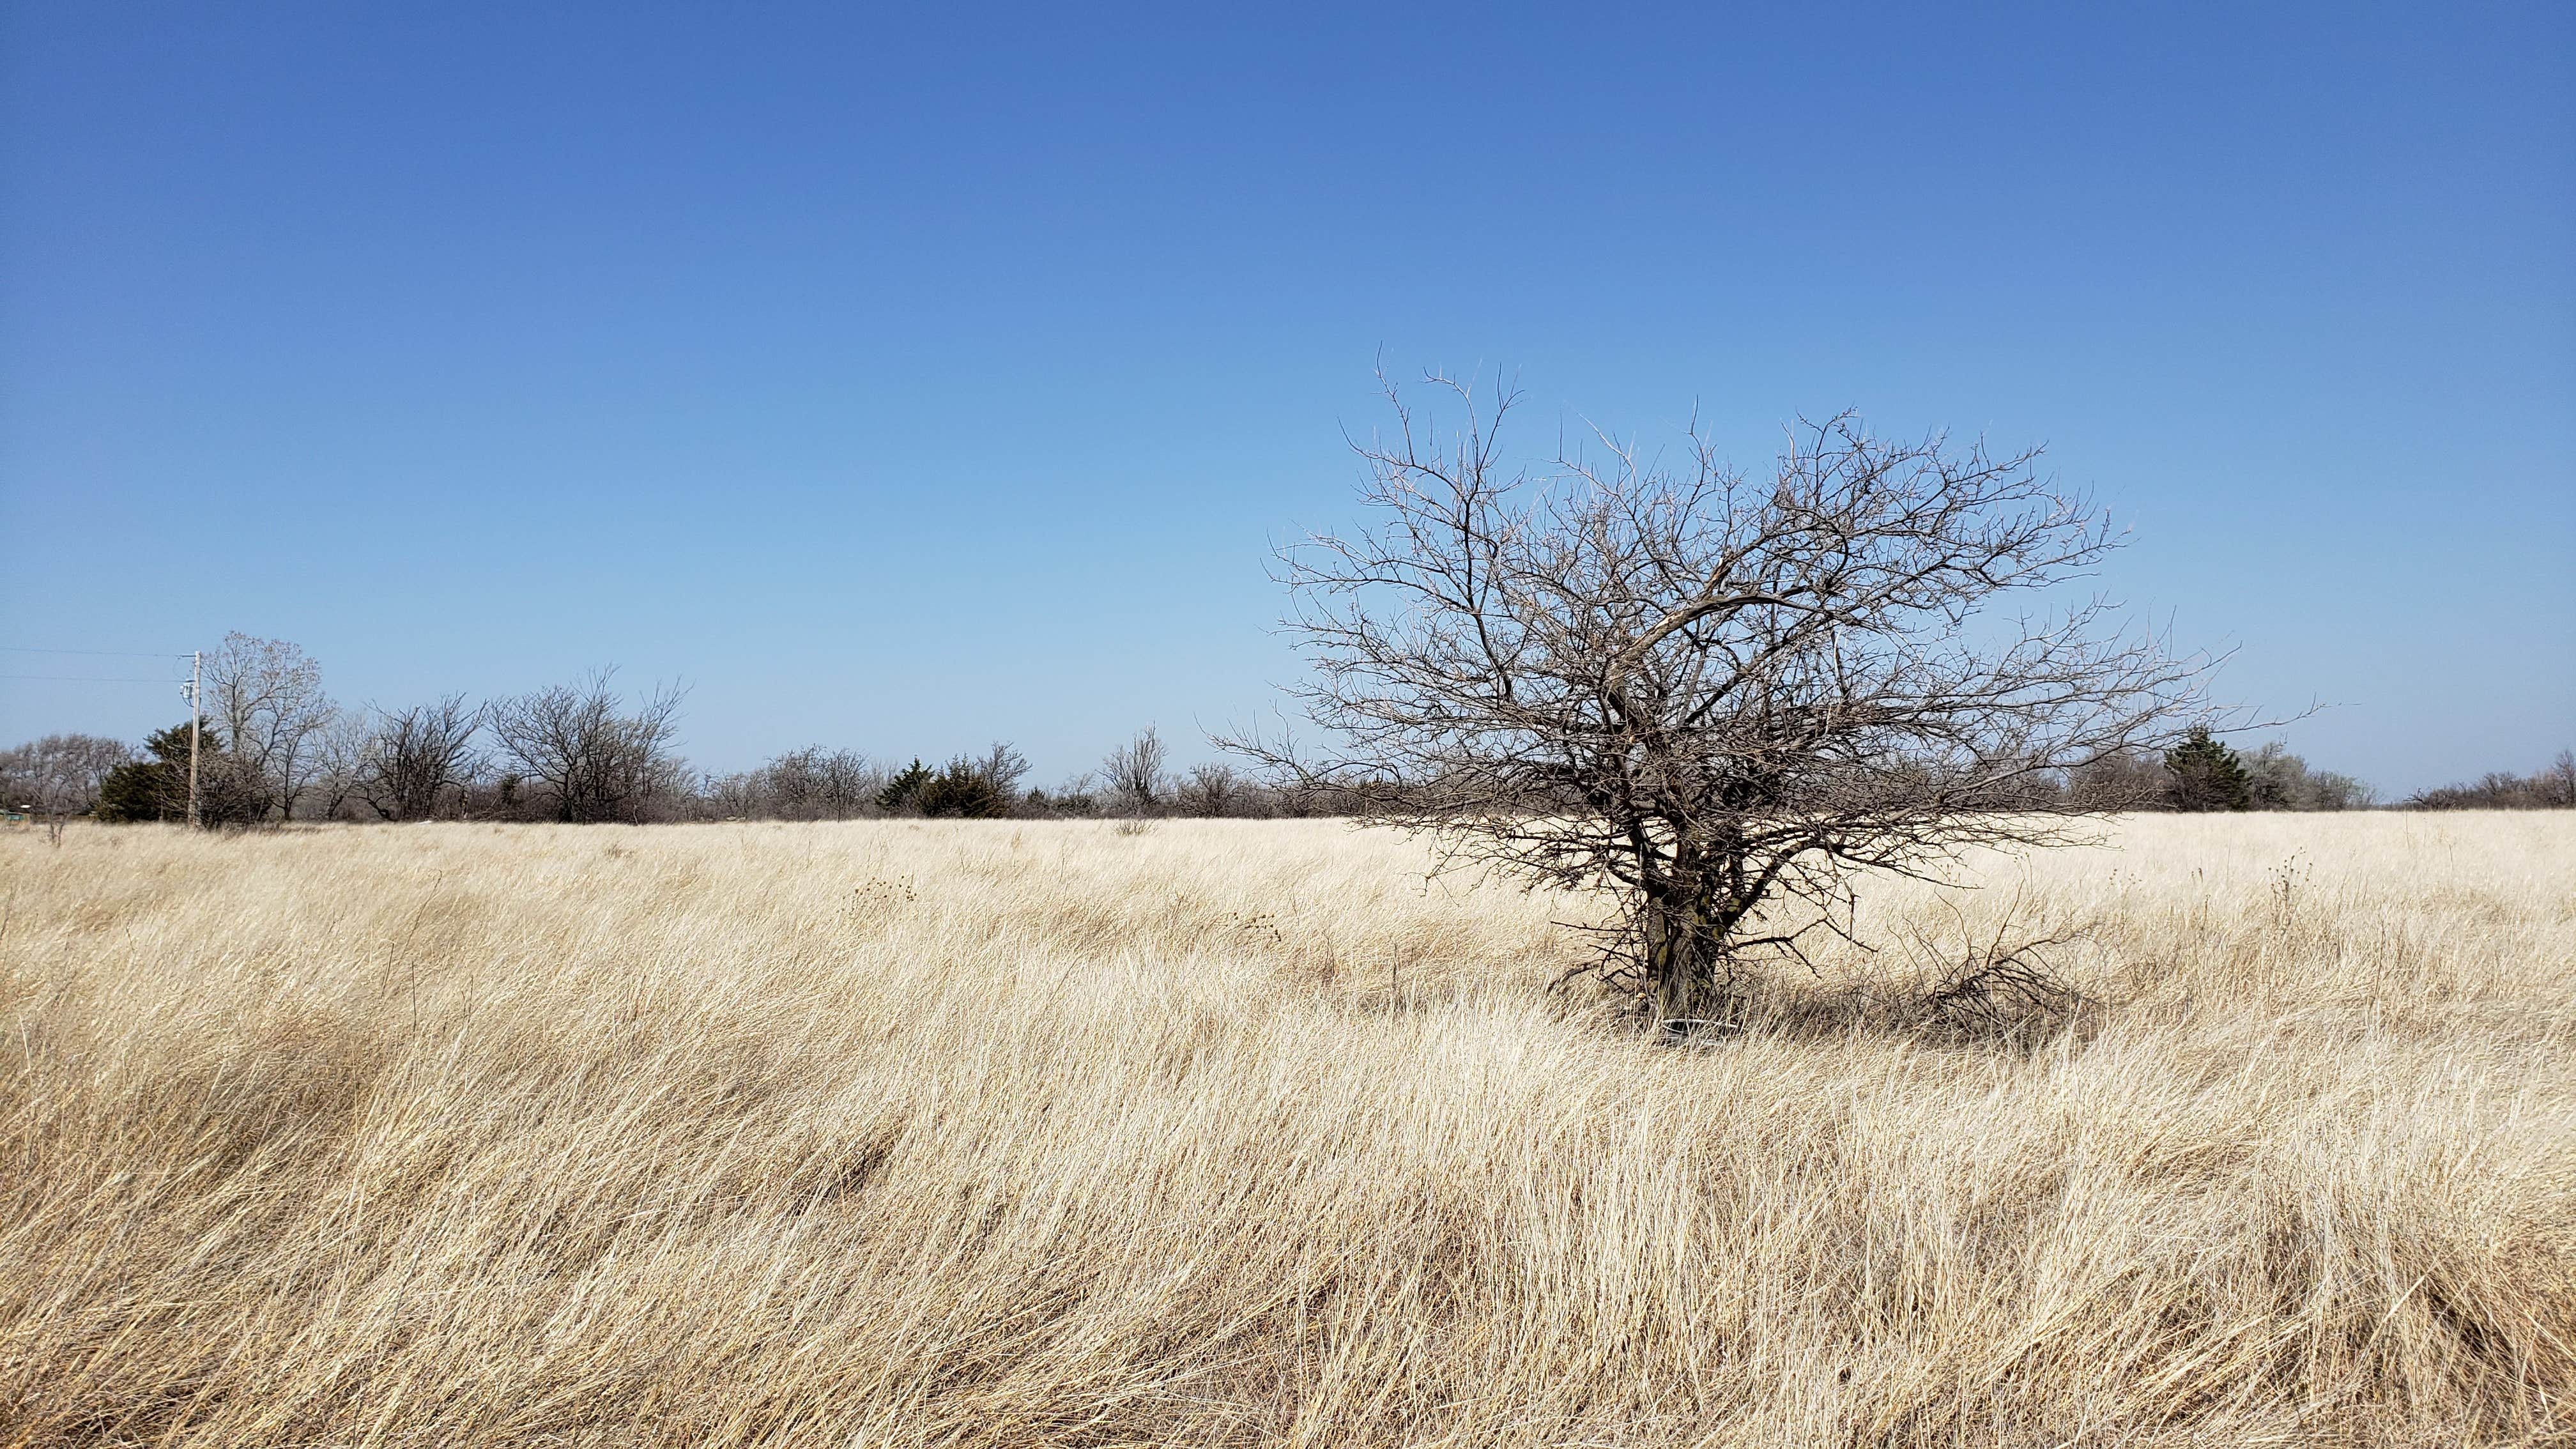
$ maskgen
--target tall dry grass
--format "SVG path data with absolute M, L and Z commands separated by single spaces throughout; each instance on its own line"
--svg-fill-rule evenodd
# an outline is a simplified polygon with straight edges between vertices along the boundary
M 382 828 L 212 839 L 146 828 L 0 839 L 0 1442 L 170 1444 L 2432 1444 L 2566 1440 L 2576 1414 L 2576 817 L 2454 815 L 2133 820 L 2110 847 L 1981 862 L 1966 927 L 2004 908 L 2092 930 L 2062 962 L 2098 1004 L 2056 1035 L 1948 1045 L 1905 1008 L 1921 991 L 1897 956 L 1836 958 L 1711 1050 L 1657 1049 L 1544 985 L 1573 949 L 1548 920 L 1569 904 L 1426 877 L 1416 845 L 1328 824 L 1170 823 L 1139 837 L 1081 824 Z M 1929 892 L 1889 883 L 1865 894 L 1863 929 L 1964 930 Z

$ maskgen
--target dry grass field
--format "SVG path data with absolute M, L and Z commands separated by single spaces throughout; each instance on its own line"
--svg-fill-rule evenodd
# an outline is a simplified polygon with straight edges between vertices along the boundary
M 2454 1444 L 2568 1442 L 2576 1433 L 2576 816 L 2140 818 L 2099 847 L 1980 862 L 1959 923 L 1926 889 L 1886 882 L 1864 892 L 1862 929 L 1959 934 L 2006 909 L 2091 932 L 2061 963 L 2095 1004 L 2067 1029 L 1984 1043 L 1924 1031 L 1902 953 L 1832 956 L 1714 1047 L 1656 1048 L 1547 982 L 1576 949 L 1549 920 L 1580 905 L 1425 875 L 1420 845 L 1327 823 L 765 825 L 633 828 L 418 826 L 207 838 L 142 827 L 0 841 L 0 1444 L 1666 1445 Z

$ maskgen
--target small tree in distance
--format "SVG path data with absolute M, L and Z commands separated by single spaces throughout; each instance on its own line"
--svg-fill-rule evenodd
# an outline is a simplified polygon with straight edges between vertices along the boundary
M 263 815 L 271 807 L 289 821 L 321 762 L 316 745 L 339 711 L 323 690 L 320 666 L 292 642 L 252 637 L 236 631 L 226 635 L 220 648 L 205 656 L 205 686 L 211 719 L 220 724 L 231 751 L 264 789 Z
M 2167 793 L 2174 809 L 2189 812 L 2244 811 L 2252 802 L 2252 785 L 2245 767 L 2231 748 L 2214 738 L 2206 727 L 2195 725 L 2182 742 L 2165 753 L 2164 764 L 2170 778 Z
M 116 766 L 102 779 L 95 815 L 106 822 L 185 821 L 189 817 L 190 725 L 184 721 L 147 736 L 146 748 L 151 758 Z M 268 784 L 252 764 L 227 750 L 219 726 L 202 722 L 195 737 L 202 750 L 197 759 L 198 820 L 206 828 L 254 826 L 266 818 L 270 803 Z
M 2491 772 L 2475 783 L 2454 785 L 2419 792 L 2404 801 L 2408 809 L 2493 809 L 2576 808 L 2576 751 L 2562 749 L 2550 766 L 2526 778 L 2507 772 Z
M 2247 778 L 2249 810 L 2334 811 L 2365 809 L 2375 803 L 2376 793 L 2366 782 L 2334 771 L 2313 769 L 2281 740 L 2268 741 L 2250 756 L 2239 756 Z
M 983 757 L 955 756 L 942 771 L 923 780 L 911 801 L 927 817 L 1000 818 L 1009 815 L 1022 801 L 1019 783 L 1030 769 L 1024 755 L 1006 743 L 995 743 Z
M 88 813 L 97 807 L 103 782 L 117 769 L 134 763 L 134 751 L 123 741 L 77 733 L 52 735 L 0 752 L 0 804 L 30 810 L 56 819 Z
M 576 685 L 557 686 L 493 703 L 485 710 L 484 721 L 502 756 L 524 776 L 560 822 L 640 821 L 657 797 L 681 794 L 686 787 L 673 746 L 684 689 L 677 685 L 661 686 L 628 709 L 613 686 L 614 668 L 598 670 Z
M 876 804 L 881 810 L 892 812 L 915 808 L 921 792 L 936 776 L 917 756 L 905 767 L 894 774 L 876 796 Z
M 462 695 L 450 694 L 430 704 L 377 712 L 373 725 L 358 744 L 358 757 L 352 769 L 351 792 L 385 821 L 431 820 L 473 778 L 480 760 L 473 743 L 483 720 L 481 709 L 467 705 Z
M 1129 742 L 1113 749 L 1104 759 L 1098 772 L 1105 788 L 1121 808 L 1138 813 L 1153 811 L 1162 805 L 1169 782 L 1167 748 L 1154 728 L 1148 725 Z
M 2071 809 L 2055 786 L 2065 772 L 2169 738 L 2177 718 L 2198 707 L 2206 664 L 2123 633 L 2101 599 L 2041 619 L 1996 620 L 1992 604 L 2082 574 L 2117 543 L 2100 512 L 2036 474 L 2037 455 L 1876 439 L 1848 415 L 1797 429 L 1771 475 L 1752 479 L 1727 467 L 1694 430 L 1685 468 L 1668 473 L 1605 437 L 1602 462 L 1562 456 L 1537 475 L 1506 470 L 1498 437 L 1515 395 L 1481 418 L 1469 388 L 1433 375 L 1467 413 L 1454 437 L 1424 427 L 1393 385 L 1394 437 L 1360 444 L 1376 526 L 1349 536 L 1319 535 L 1281 557 L 1297 610 L 1289 622 L 1316 669 L 1301 701 L 1326 738 L 1318 751 L 1249 733 L 1222 742 L 1277 772 L 1441 840 L 1453 862 L 1493 862 L 1536 884 L 1610 890 L 1619 908 L 1600 966 L 1636 986 L 1668 1034 L 1729 1011 L 1743 974 L 1800 954 L 1808 930 L 1848 929 L 1851 875 L 1866 868 L 1925 874 L 1962 847 L 2060 839 Z

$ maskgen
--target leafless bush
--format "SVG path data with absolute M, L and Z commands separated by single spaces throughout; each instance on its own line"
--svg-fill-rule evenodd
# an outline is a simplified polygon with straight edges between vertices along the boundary
M 863 755 L 849 749 L 837 749 L 824 754 L 819 763 L 821 803 L 835 821 L 852 818 L 864 813 L 868 803 L 883 786 L 886 772 Z
M 754 778 L 765 797 L 754 809 L 756 813 L 787 820 L 814 820 L 831 812 L 826 797 L 826 761 L 830 754 L 820 746 L 811 746 L 774 756 Z
M 599 670 L 576 685 L 557 686 L 492 704 L 486 722 L 504 760 L 521 772 L 534 802 L 558 821 L 573 822 L 639 821 L 687 794 L 685 767 L 672 750 L 683 687 L 664 685 L 639 698 L 630 710 L 613 686 L 614 668 Z
M 969 764 L 976 776 L 990 785 L 1007 800 L 1016 803 L 1023 793 L 1022 783 L 1031 771 L 1031 766 L 1025 755 L 1009 743 L 996 741 L 980 758 L 970 759 Z
M 1254 787 L 1235 768 L 1222 764 L 1204 764 L 1192 768 L 1174 792 L 1174 811 L 1181 815 L 1215 817 L 1256 813 L 1251 807 L 1257 803 Z
M 1164 805 L 1169 782 L 1167 749 L 1155 729 L 1149 725 L 1128 742 L 1110 751 L 1097 772 L 1115 807 L 1134 812 L 1149 812 Z
M 474 742 L 482 720 L 482 710 L 468 705 L 462 695 L 450 694 L 433 703 L 394 711 L 377 711 L 360 747 L 350 791 L 383 821 L 413 821 L 433 818 L 453 803 L 478 770 L 481 759 Z
M 110 772 L 135 760 L 135 751 L 122 741 L 83 734 L 54 734 L 0 752 L 0 805 L 54 818 L 87 814 L 97 807 L 101 786 Z
M 2369 785 L 2351 776 L 2313 768 L 2282 741 L 2273 740 L 2243 759 L 2248 780 L 2250 808 L 2257 810 L 2336 811 L 2368 808 L 2378 797 Z
M 2111 752 L 2069 771 L 2063 788 L 2066 805 L 2087 812 L 2110 812 L 2169 808 L 2166 796 L 2172 779 L 2158 756 L 2152 751 L 2137 749 Z
M 2576 751 L 2562 750 L 2550 766 L 2526 778 L 2506 772 L 2492 772 L 2473 784 L 2454 785 L 2419 792 L 2405 802 L 2409 809 L 2535 809 L 2576 808 Z
M 697 815 L 712 819 L 845 820 L 874 813 L 874 799 L 886 785 L 890 774 L 856 751 L 830 748 L 817 744 L 779 753 L 754 770 L 706 778 L 700 786 Z
M 2053 956 L 2087 937 L 2090 929 L 2080 923 L 2030 928 L 2017 899 L 1986 932 L 1975 930 L 1953 913 L 1959 927 L 1956 940 L 1917 927 L 1908 931 L 1905 944 L 1928 985 L 1908 1006 L 1924 1027 L 1956 1038 L 2005 1039 L 2052 1033 L 2072 1023 L 2086 1003 L 2083 993 L 2054 965 Z

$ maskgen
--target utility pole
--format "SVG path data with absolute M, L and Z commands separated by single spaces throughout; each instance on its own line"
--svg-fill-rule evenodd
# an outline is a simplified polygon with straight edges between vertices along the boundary
M 191 678 L 188 689 L 188 698 L 191 706 L 188 809 L 188 823 L 191 828 L 198 827 L 200 820 L 199 795 L 199 763 L 202 709 L 200 692 L 201 680 L 202 652 L 192 652 Z

